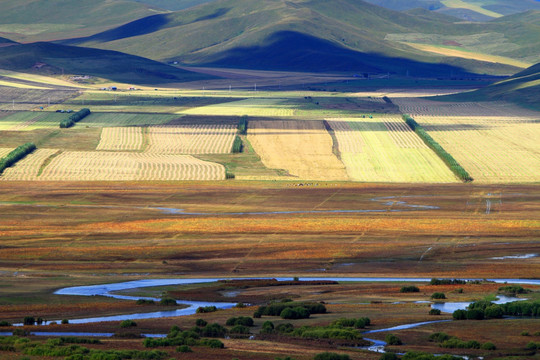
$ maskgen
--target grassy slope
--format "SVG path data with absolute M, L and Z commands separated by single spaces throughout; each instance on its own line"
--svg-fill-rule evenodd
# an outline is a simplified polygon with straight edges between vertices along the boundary
M 540 110 L 540 105 L 538 100 L 540 97 L 540 63 L 539 63 L 507 79 L 473 92 L 465 93 L 443 97 L 442 99 L 470 101 L 502 100 L 511 101 L 535 109 Z
M 7 37 L 17 40 L 33 41 L 43 39 L 53 39 L 88 35 L 156 13 L 156 9 L 151 9 L 149 5 L 127 0 L 117 0 L 113 1 L 105 0 L 49 0 L 45 1 L 35 0 L 19 0 L 15 1 L 0 1 L 0 32 L 9 33 Z
M 133 29 L 141 27 L 128 26 L 81 41 L 83 45 L 118 50 L 160 60 L 177 60 L 190 64 L 208 64 L 266 67 L 274 61 L 274 68 L 299 68 L 290 64 L 282 64 L 286 60 L 296 60 L 305 67 L 306 60 L 322 54 L 313 50 L 322 45 L 332 45 L 325 53 L 340 53 L 339 63 L 344 58 L 355 57 L 356 69 L 365 65 L 366 71 L 370 71 L 370 67 L 382 63 L 380 58 L 371 59 L 364 53 L 374 53 L 393 58 L 407 58 L 429 63 L 445 62 L 474 71 L 484 72 L 502 71 L 508 73 L 517 69 L 504 66 L 486 71 L 486 67 L 474 61 L 456 58 L 449 59 L 409 48 L 403 45 L 383 40 L 387 33 L 421 32 L 462 35 L 484 31 L 484 27 L 479 24 L 461 24 L 457 26 L 450 21 L 443 21 L 441 15 L 435 20 L 389 10 L 360 1 L 346 0 L 337 0 L 330 3 L 322 0 L 284 2 L 275 0 L 262 2 L 243 0 L 221 0 L 190 9 L 148 19 L 147 28 L 153 26 L 156 30 L 142 35 Z M 290 39 L 275 39 L 284 34 L 294 33 L 293 39 L 303 45 L 305 35 L 330 42 L 313 44 L 309 49 L 301 49 Z M 308 55 L 305 59 L 282 55 L 287 59 L 279 59 L 280 54 L 275 53 L 276 48 L 291 48 Z M 267 60 L 267 64 L 253 64 L 254 58 Z M 259 50 L 257 57 L 249 56 L 248 51 Z M 351 68 L 350 61 L 345 64 L 337 69 Z M 392 66 L 384 65 L 385 69 L 393 72 Z M 307 70 L 318 70 L 308 66 Z M 415 70 L 411 64 L 410 71 Z M 273 60 L 272 55 L 279 58 Z
M 46 73 L 51 74 L 85 74 L 122 82 L 144 84 L 151 84 L 186 81 L 203 79 L 209 76 L 186 71 L 147 59 L 112 51 L 67 46 L 48 43 L 36 43 L 32 44 L 19 45 L 0 48 L 0 68 L 28 72 L 33 72 L 32 67 L 38 62 L 48 64 L 39 70 L 40 74 Z
M 211 2 L 216 0 L 132 0 L 134 1 L 145 4 L 155 7 L 167 10 L 174 11 L 181 10 L 200 5 L 206 3 Z

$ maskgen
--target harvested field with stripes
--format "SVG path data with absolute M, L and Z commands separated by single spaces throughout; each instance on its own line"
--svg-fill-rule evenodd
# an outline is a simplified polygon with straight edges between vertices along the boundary
M 334 133 L 341 159 L 346 167 L 348 175 L 352 180 L 370 182 L 456 182 L 457 179 L 437 155 L 423 143 L 421 139 L 410 129 L 399 116 L 392 117 L 329 119 L 327 123 Z
M 303 121 L 259 120 L 249 122 L 248 139 L 266 167 L 276 169 L 285 169 L 291 176 L 308 180 L 327 180 L 331 181 L 342 180 L 349 180 L 344 166 L 333 152 L 333 141 L 322 121 Z
M 123 151 L 134 151 L 141 150 L 143 143 L 143 127 L 108 127 L 102 129 L 100 140 L 96 150 Z
M 158 154 L 223 154 L 232 152 L 232 147 L 237 131 L 236 126 L 230 125 L 178 125 L 176 126 L 154 126 L 148 127 L 148 134 L 149 144 L 146 152 Z
M 40 169 L 46 160 L 60 151 L 56 149 L 38 149 L 28 155 L 23 159 L 18 162 L 15 166 L 7 168 L 0 177 L 0 180 L 38 180 L 38 174 Z
M 13 149 L 14 148 L 0 148 L 0 159 L 4 157 L 10 153 Z
M 443 103 L 420 99 L 397 99 L 393 102 L 399 105 L 402 112 L 410 114 L 447 151 L 470 173 L 475 182 L 490 183 L 517 182 L 537 182 L 540 178 L 540 113 L 521 108 L 502 102 L 476 103 Z
M 118 152 L 73 152 L 63 153 L 53 159 L 40 176 L 38 180 L 57 181 L 83 181 L 158 180 L 225 180 L 225 168 L 221 165 L 200 160 L 188 155 L 158 155 L 142 153 Z

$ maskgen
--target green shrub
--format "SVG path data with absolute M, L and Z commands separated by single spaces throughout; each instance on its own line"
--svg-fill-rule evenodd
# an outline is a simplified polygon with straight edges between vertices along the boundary
M 328 352 L 323 352 L 325 353 L 320 353 L 316 355 L 315 354 L 314 360 L 350 360 L 350 359 L 349 355 L 344 354 L 340 354 Z
M 486 318 L 502 318 L 504 314 L 504 312 L 501 306 L 494 304 L 489 306 L 484 310 L 484 314 Z
M 482 310 L 478 309 L 469 309 L 468 311 L 467 309 L 466 316 L 467 320 L 483 320 L 484 318 L 484 313 Z
M 274 332 L 274 325 L 273 323 L 269 321 L 265 321 L 262 325 L 262 327 L 260 333 L 263 334 L 270 334 Z
M 184 353 L 189 353 L 193 352 L 191 348 L 189 346 L 185 345 L 180 345 L 176 350 L 177 352 Z
M 425 130 L 425 129 L 416 122 L 413 118 L 408 115 L 403 115 L 403 118 L 409 126 L 424 142 L 429 147 L 441 158 L 454 174 L 464 182 L 469 182 L 474 180 L 463 167 L 447 152 L 443 149 L 441 145 L 434 140 Z
M 530 333 L 527 331 L 523 331 L 519 334 L 522 336 L 530 336 Z
M 462 284 L 466 284 L 467 282 L 466 280 L 456 279 L 442 279 L 432 278 L 430 282 L 431 285 L 449 285 Z
M 5 321 L 0 321 L 0 327 L 5 327 L 12 326 L 12 324 L 7 321 L 3 320 Z
M 242 317 L 234 317 L 230 318 L 226 321 L 226 325 L 228 326 L 241 325 L 250 327 L 254 325 L 254 322 L 252 318 L 250 317 L 246 317 L 240 316 Z
M 441 310 L 433 308 L 431 310 L 430 308 L 429 315 L 441 315 Z
M 136 302 L 137 305 L 151 305 L 155 304 L 155 301 L 150 299 L 138 299 Z
M 446 298 L 445 294 L 440 292 L 435 292 L 437 293 L 433 293 L 431 296 L 432 299 L 446 299 Z
M 69 320 L 67 319 L 62 319 L 61 322 L 61 324 L 69 324 Z
M 89 109 L 88 108 L 84 108 L 71 115 L 66 119 L 62 120 L 60 123 L 60 128 L 68 128 L 73 126 L 73 125 L 81 120 L 87 116 L 91 113 Z
M 420 291 L 418 287 L 413 285 L 409 286 L 403 286 L 400 290 L 401 293 L 409 293 L 418 292 Z
M 224 344 L 219 340 L 215 339 L 202 339 L 200 343 L 201 345 L 210 347 L 211 348 L 216 348 L 221 349 L 219 348 L 224 348 Z
M 466 310 L 458 309 L 460 310 L 455 310 L 452 315 L 455 320 L 465 320 L 467 317 L 467 312 Z
M 488 342 L 484 343 L 481 347 L 481 349 L 486 350 L 496 350 L 496 346 L 491 342 Z
M 195 323 L 197 325 L 195 326 L 203 327 L 209 324 L 208 323 L 208 322 L 203 319 L 199 319 L 201 318 L 197 319 Z
M 120 327 L 123 328 L 136 327 L 137 325 L 135 321 L 131 320 L 123 320 L 122 322 L 121 320 Z
M 177 305 L 177 301 L 175 299 L 171 298 L 162 298 L 159 304 L 163 306 L 175 306 Z
M 200 330 L 200 335 L 203 337 L 222 337 L 227 333 L 227 329 L 220 325 L 220 324 L 215 323 L 213 324 L 207 325 L 203 328 L 199 328 Z
M 232 334 L 249 334 L 250 332 L 249 327 L 242 325 L 236 325 L 232 327 L 229 332 Z
M 246 135 L 247 134 L 248 124 L 248 117 L 246 114 L 239 119 L 238 128 L 238 134 L 242 135 Z
M 196 313 L 207 313 L 214 312 L 218 310 L 216 306 L 207 306 L 203 307 L 198 307 L 196 311 Z
M 443 332 L 438 332 L 431 334 L 429 337 L 429 341 L 434 342 L 442 342 L 451 338 L 449 335 Z
M 387 334 L 385 337 L 385 342 L 389 345 L 402 345 L 402 341 L 396 335 L 392 334 Z
M 540 343 L 536 343 L 531 341 L 532 342 L 530 342 L 526 345 L 526 349 L 529 350 L 535 350 L 540 349 Z
M 280 317 L 284 319 L 305 319 L 310 317 L 310 313 L 307 309 L 303 307 L 299 307 L 291 308 L 287 307 L 281 312 Z
M 311 314 L 319 314 L 326 313 L 326 308 L 323 304 L 319 303 L 305 302 L 281 302 L 277 303 L 272 303 L 266 306 L 260 306 L 254 313 L 253 317 L 259 318 L 263 315 L 272 316 L 280 316 L 284 309 L 289 308 L 296 308 L 300 307 L 304 308 Z
M 34 325 L 35 323 L 35 318 L 32 316 L 28 316 L 24 317 L 23 321 L 23 325 Z
M 294 331 L 294 326 L 290 323 L 282 323 L 284 324 L 279 324 L 275 327 L 275 331 L 279 333 L 286 334 L 290 333 Z
M 240 137 L 238 136 L 236 136 L 233 143 L 232 148 L 232 153 L 241 153 L 243 150 L 243 143 Z
M 5 169 L 12 166 L 34 151 L 37 147 L 32 143 L 26 143 L 19 146 L 15 149 L 9 153 L 3 158 L 0 159 L 0 174 L 2 174 Z
M 480 349 L 481 345 L 478 341 L 472 340 L 468 341 L 464 341 L 454 337 L 444 341 L 440 344 L 441 347 L 446 348 L 452 348 L 471 349 Z
M 531 291 L 531 290 L 523 288 L 522 286 L 518 285 L 512 285 L 508 286 L 505 286 L 498 289 L 499 292 L 509 295 L 523 294 L 532 292 Z

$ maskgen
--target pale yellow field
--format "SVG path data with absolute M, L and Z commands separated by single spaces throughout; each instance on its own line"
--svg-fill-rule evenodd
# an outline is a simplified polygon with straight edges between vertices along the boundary
M 72 152 L 65 152 L 54 158 L 37 180 L 58 181 L 91 181 L 108 180 L 112 181 L 127 180 L 221 180 L 225 179 L 225 168 L 219 164 L 203 161 L 188 155 L 158 155 L 142 153 L 124 152 Z
M 141 150 L 143 143 L 143 127 L 107 127 L 102 129 L 100 141 L 96 149 L 97 150 L 124 151 L 134 151 Z
M 504 16 L 503 15 L 496 12 L 485 9 L 483 7 L 476 5 L 460 0 L 442 0 L 441 2 L 448 7 L 453 8 L 459 8 L 468 9 L 479 13 L 488 16 L 496 18 L 500 17 Z
M 422 140 L 410 129 L 398 115 L 394 117 L 333 119 L 329 119 L 328 123 L 334 131 L 337 140 L 341 158 L 346 167 L 349 177 L 354 181 L 377 182 L 452 182 L 459 181 L 436 154 L 424 144 Z
M 16 79 L 29 81 L 37 83 L 64 86 L 71 87 L 76 87 L 85 88 L 86 86 L 74 83 L 61 79 L 53 77 L 45 76 L 34 74 L 30 74 L 19 72 L 2 69 L 0 71 L 0 76 Z
M 11 152 L 14 149 L 10 148 L 0 148 L 0 159 L 1 159 Z
M 194 108 L 179 112 L 183 114 L 202 115 L 242 116 L 244 115 L 253 116 L 284 117 L 294 115 L 295 109 L 282 103 L 286 100 L 278 98 L 252 98 L 250 99 L 242 100 Z
M 276 169 L 284 169 L 291 175 L 300 179 L 313 180 L 347 180 L 348 176 L 343 164 L 332 152 L 333 142 L 322 121 L 299 121 L 263 120 L 261 121 L 250 121 L 248 131 L 248 139 L 266 167 Z
M 51 88 L 49 88 L 31 85 L 24 84 L 15 82 L 11 82 L 2 80 L 0 80 L 0 84 L 1 86 L 5 86 L 17 88 L 28 89 L 38 89 L 47 90 Z
M 147 150 L 148 153 L 165 154 L 203 154 L 230 153 L 237 131 L 236 127 L 232 125 L 184 125 L 172 126 L 164 125 L 162 126 L 152 126 L 148 127 L 148 136 L 149 142 Z
M 494 63 L 498 63 L 505 64 L 522 68 L 531 67 L 532 63 L 522 61 L 506 57 L 494 55 L 456 49 L 427 44 L 422 44 L 406 42 L 402 42 L 402 43 L 422 51 L 433 53 L 445 56 L 450 56 L 476 60 L 489 62 Z
M 37 180 L 39 170 L 46 160 L 60 150 L 54 149 L 38 149 L 28 155 L 23 159 L 17 162 L 15 166 L 5 169 L 0 178 L 0 180 Z
M 415 99 L 397 99 L 393 102 L 399 105 L 402 111 L 409 114 L 428 131 L 431 136 L 462 165 L 476 181 L 482 183 L 531 182 L 540 181 L 540 113 L 518 107 L 502 102 L 478 103 L 439 103 L 427 100 Z

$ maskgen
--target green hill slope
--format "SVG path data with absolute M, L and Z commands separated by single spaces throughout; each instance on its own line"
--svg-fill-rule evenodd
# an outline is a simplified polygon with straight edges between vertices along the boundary
M 90 37 L 73 40 L 73 44 L 116 50 L 162 61 L 179 61 L 187 64 L 299 70 L 305 63 L 304 70 L 316 70 L 388 71 L 419 76 L 436 74 L 445 75 L 472 72 L 503 74 L 514 73 L 520 69 L 494 62 L 486 63 L 470 59 L 437 55 L 410 47 L 401 42 L 386 39 L 388 34 L 419 33 L 431 33 L 460 36 L 485 32 L 483 24 L 457 24 L 440 16 L 434 19 L 390 10 L 358 0 L 293 0 L 289 1 L 275 0 L 260 1 L 242 0 L 219 0 L 190 9 L 148 17 Z M 324 56 L 324 62 L 317 67 L 314 60 L 310 56 Z M 314 45 L 320 45 L 332 52 L 323 54 Z M 310 47 L 298 41 L 301 37 L 309 40 Z M 293 50 L 296 54 L 287 56 L 284 52 Z M 299 44 L 302 48 L 303 56 L 298 49 Z M 333 63 L 343 65 L 329 66 Z
M 10 70 L 51 75 L 59 74 L 88 75 L 112 81 L 136 84 L 158 84 L 189 81 L 210 78 L 210 76 L 187 71 L 144 58 L 112 51 L 69 46 L 47 43 L 32 43 L 4 47 L 0 47 L 0 68 Z
M 481 101 L 502 100 L 509 101 L 520 104 L 524 106 L 540 110 L 540 63 L 539 63 L 509 78 L 486 87 L 472 92 L 454 95 L 446 98 L 450 100 Z
M 143 4 L 128 0 L 36 0 L 18 0 L 16 1 L 0 1 L 0 34 L 4 33 L 6 37 L 18 41 L 30 41 L 60 39 L 71 37 L 87 36 L 144 17 L 164 11 L 155 9 L 147 4 Z

